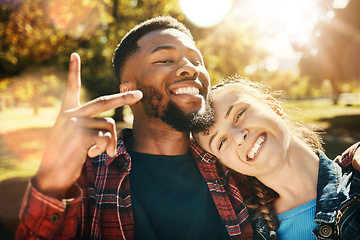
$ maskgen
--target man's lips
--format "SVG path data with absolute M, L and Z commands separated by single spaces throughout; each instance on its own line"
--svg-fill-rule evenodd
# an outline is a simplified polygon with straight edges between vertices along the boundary
M 169 92 L 170 90 L 171 94 L 178 95 L 189 95 L 193 96 L 202 95 L 203 93 L 203 87 L 201 83 L 198 79 L 190 79 L 192 80 L 187 79 L 185 80 L 181 80 L 176 82 L 170 86 L 169 87 Z
M 267 136 L 265 132 L 258 136 L 252 147 L 248 153 L 247 156 L 247 160 L 249 161 L 255 158 L 260 151 L 265 141 Z

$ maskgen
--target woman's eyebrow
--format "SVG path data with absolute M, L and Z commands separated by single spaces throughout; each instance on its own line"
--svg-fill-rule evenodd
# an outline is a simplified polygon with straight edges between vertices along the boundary
M 235 104 L 234 104 L 230 106 L 225 115 L 225 119 L 227 119 L 229 116 L 233 108 L 234 108 Z M 215 131 L 213 135 L 211 137 L 209 143 L 209 148 L 212 149 L 211 146 L 211 144 L 214 139 L 218 133 L 218 131 Z
M 235 105 L 236 104 L 234 104 L 230 106 L 225 115 L 225 119 L 228 118 L 231 112 Z
M 209 148 L 212 149 L 211 146 L 211 144 L 214 139 L 218 133 L 218 131 L 215 131 L 213 135 L 211 137 L 209 143 Z

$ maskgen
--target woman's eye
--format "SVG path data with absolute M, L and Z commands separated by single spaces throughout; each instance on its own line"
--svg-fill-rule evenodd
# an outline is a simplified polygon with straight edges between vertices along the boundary
M 236 120 L 240 119 L 244 112 L 245 112 L 245 108 L 244 110 L 240 111 L 241 112 L 237 115 Z
M 219 150 L 221 150 L 221 148 L 226 141 L 228 139 L 225 138 L 223 139 L 222 139 L 219 145 L 218 151 Z

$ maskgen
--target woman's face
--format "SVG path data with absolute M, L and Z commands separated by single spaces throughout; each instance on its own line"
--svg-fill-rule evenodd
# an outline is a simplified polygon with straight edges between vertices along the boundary
M 227 90 L 220 92 L 213 100 L 213 107 L 215 111 L 216 118 L 216 122 L 207 135 L 201 133 L 195 136 L 200 146 L 205 150 L 217 156 L 222 163 L 228 167 L 234 170 L 247 175 L 258 177 L 271 171 L 283 163 L 290 140 L 290 134 L 287 125 L 281 117 L 282 113 L 282 109 L 276 100 L 272 98 L 265 100 L 259 99 L 247 94 L 239 93 L 237 90 Z

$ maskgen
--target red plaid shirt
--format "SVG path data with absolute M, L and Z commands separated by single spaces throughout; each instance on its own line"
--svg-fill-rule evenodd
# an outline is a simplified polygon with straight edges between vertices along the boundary
M 16 239 L 70 239 L 74 238 L 93 239 L 134 239 L 134 222 L 130 194 L 129 174 L 131 169 L 131 159 L 125 148 L 124 141 L 131 136 L 131 130 L 123 130 L 119 136 L 117 156 L 110 158 L 105 153 L 94 159 L 89 159 L 85 162 L 82 174 L 77 183 L 68 193 L 78 197 L 61 201 L 43 195 L 32 187 L 30 180 L 20 211 L 20 224 L 17 231 Z M 220 215 L 232 239 L 252 239 L 253 231 L 247 211 L 243 203 L 243 198 L 240 192 L 247 193 L 246 189 L 238 189 L 242 182 L 238 179 L 229 178 L 225 180 L 219 177 L 216 159 L 210 154 L 204 151 L 192 141 L 189 148 L 193 156 L 197 161 L 198 166 L 207 183 Z M 348 151 L 346 165 L 351 161 L 356 148 Z

